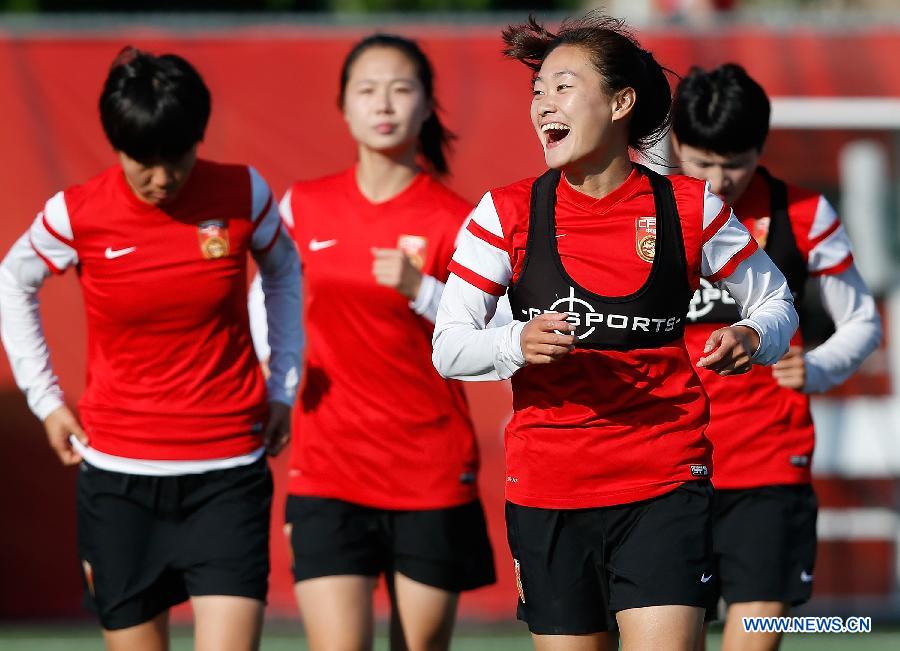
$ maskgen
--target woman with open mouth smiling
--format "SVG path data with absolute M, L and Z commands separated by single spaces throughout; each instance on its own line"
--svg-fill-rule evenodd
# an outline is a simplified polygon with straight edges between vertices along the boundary
M 512 379 L 514 412 L 506 431 L 508 536 L 518 581 L 519 617 L 527 622 L 538 651 L 603 649 L 614 616 L 625 649 L 694 649 L 713 587 L 710 529 L 711 449 L 705 434 L 709 404 L 693 365 L 725 375 L 744 373 L 754 364 L 774 364 L 786 350 L 798 322 L 785 279 L 726 206 L 702 181 L 681 176 L 663 177 L 631 161 L 628 150 L 647 150 L 668 127 L 672 93 L 662 67 L 614 19 L 594 12 L 551 33 L 533 20 L 505 29 L 506 54 L 535 70 L 531 116 L 550 171 L 487 193 L 474 212 L 451 264 L 435 327 L 433 360 L 443 376 L 461 379 Z M 699 360 L 690 360 L 682 338 L 690 298 L 702 279 L 725 286 L 740 306 L 742 321 L 713 331 Z M 503 293 L 509 295 L 515 322 L 501 327 L 485 327 Z

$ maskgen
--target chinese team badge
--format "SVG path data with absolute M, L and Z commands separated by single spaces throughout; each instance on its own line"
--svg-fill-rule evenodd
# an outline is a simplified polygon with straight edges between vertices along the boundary
M 425 265 L 427 244 L 427 238 L 421 236 L 404 234 L 399 236 L 397 246 L 409 259 L 416 268 L 421 271 Z
M 640 217 L 636 219 L 635 226 L 636 232 L 635 237 L 636 251 L 639 257 L 644 261 L 649 263 L 653 261 L 655 256 L 656 238 L 656 217 Z
M 755 219 L 749 229 L 754 239 L 761 248 L 765 248 L 769 232 L 771 219 L 768 217 L 763 217 L 761 218 Z
M 228 232 L 225 221 L 221 220 L 208 220 L 200 223 L 198 227 L 198 236 L 201 251 L 205 259 L 216 259 L 224 257 L 228 255 L 230 251 Z

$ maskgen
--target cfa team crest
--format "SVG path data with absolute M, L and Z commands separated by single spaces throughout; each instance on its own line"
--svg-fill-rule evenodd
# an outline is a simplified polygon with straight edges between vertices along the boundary
M 652 262 L 655 256 L 656 240 L 656 217 L 651 217 L 640 217 L 636 219 L 635 224 L 636 231 L 635 236 L 636 251 L 639 257 L 644 261 L 649 263 Z
M 421 271 L 425 265 L 427 246 L 427 238 L 422 236 L 401 234 L 398 238 L 397 248 L 403 252 L 417 269 Z
M 198 226 L 198 236 L 200 248 L 204 258 L 209 259 L 215 259 L 222 258 L 228 255 L 230 251 L 230 246 L 227 226 L 225 220 L 209 220 L 200 223 Z

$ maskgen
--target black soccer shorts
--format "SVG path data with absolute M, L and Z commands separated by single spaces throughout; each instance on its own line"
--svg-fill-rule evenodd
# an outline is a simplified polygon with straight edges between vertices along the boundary
M 295 581 L 334 575 L 391 576 L 394 571 L 421 583 L 450 592 L 460 592 L 495 583 L 493 555 L 482 507 L 478 500 L 454 507 L 428 510 L 395 510 L 372 508 L 332 498 L 289 495 L 286 507 L 286 519 L 289 529 Z
M 686 605 L 707 609 L 714 598 L 711 522 L 712 487 L 707 480 L 686 483 L 659 497 L 618 506 L 564 510 L 527 507 L 506 503 L 508 537 L 516 572 L 519 592 L 518 618 L 526 622 L 531 633 L 576 635 L 607 631 L 614 627 L 614 614 L 620 610 L 659 605 Z
M 269 537 L 272 479 L 265 457 L 249 465 L 203 473 L 175 476 L 145 476 L 106 471 L 83 463 L 79 472 L 77 493 L 78 547 L 85 587 L 85 605 L 97 613 L 103 627 L 109 630 L 126 628 L 149 621 L 162 612 L 192 596 L 213 595 L 240 596 L 265 601 L 268 584 L 269 562 Z
M 796 606 L 809 600 L 813 587 L 816 552 L 816 524 L 818 508 L 817 499 L 810 484 L 777 485 L 735 490 L 716 490 L 713 501 L 713 546 L 718 591 L 728 604 L 757 601 L 781 602 Z

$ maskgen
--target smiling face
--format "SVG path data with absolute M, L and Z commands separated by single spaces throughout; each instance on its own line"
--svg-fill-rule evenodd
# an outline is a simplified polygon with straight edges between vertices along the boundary
M 431 113 L 431 104 L 417 75 L 415 64 L 399 50 L 389 47 L 371 47 L 362 53 L 353 64 L 350 70 L 344 94 L 343 108 L 344 116 L 353 138 L 362 146 L 378 152 L 403 154 L 416 150 L 422 125 Z
M 751 182 L 761 154 L 756 148 L 733 154 L 723 155 L 707 150 L 679 143 L 673 136 L 673 151 L 684 174 L 710 182 L 710 190 L 719 196 L 728 204 L 733 206 L 742 196 Z
M 627 136 L 627 117 L 634 105 L 635 95 L 633 89 L 627 88 L 611 95 L 607 93 L 604 79 L 591 61 L 589 51 L 577 46 L 563 45 L 554 49 L 544 60 L 534 80 L 531 114 L 532 122 L 544 149 L 546 165 L 554 169 L 564 169 L 575 166 L 588 167 L 601 164 L 613 154 L 626 150 Z
M 162 205 L 173 200 L 184 186 L 197 159 L 197 144 L 180 158 L 174 161 L 162 161 L 140 162 L 133 159 L 123 152 L 118 152 L 120 163 L 129 186 L 134 193 L 140 200 L 152 205 Z

